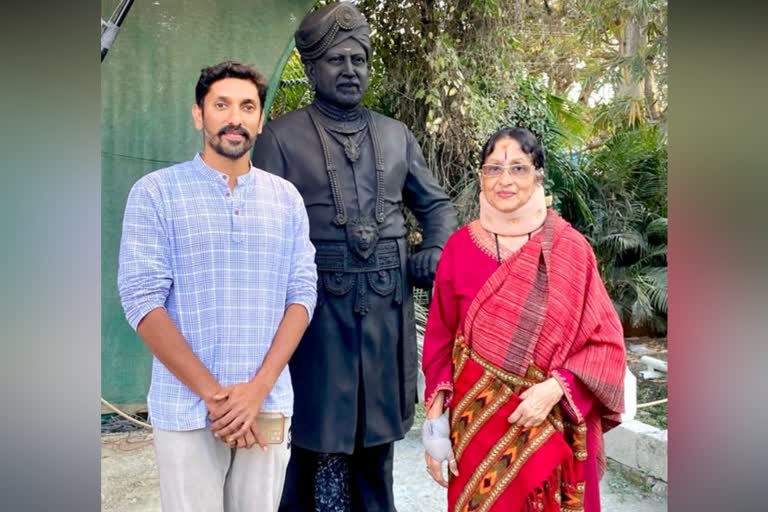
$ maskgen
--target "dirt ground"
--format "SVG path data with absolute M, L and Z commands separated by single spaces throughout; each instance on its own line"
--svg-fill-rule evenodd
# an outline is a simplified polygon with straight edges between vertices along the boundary
M 101 473 L 102 477 L 102 512 L 154 512 L 160 510 L 159 486 L 151 442 L 152 434 L 142 429 L 134 432 L 106 433 L 102 435 Z M 437 512 L 446 510 L 445 491 L 432 481 L 424 469 L 423 450 L 420 439 L 420 426 L 424 414 L 417 414 L 417 423 L 405 439 L 396 443 L 394 473 L 396 506 L 399 512 Z M 617 466 L 611 464 L 601 483 L 601 499 L 603 512 L 661 512 L 667 510 L 666 494 L 653 493 L 647 488 L 625 478 Z M 644 354 L 663 360 L 667 360 L 667 339 L 637 337 L 626 339 L 628 366 L 637 378 L 639 404 L 667 397 L 667 378 L 643 380 L 639 372 L 646 368 L 639 360 Z M 667 428 L 667 403 L 638 410 L 636 419 L 663 428 Z M 125 425 L 117 422 L 112 426 L 118 429 Z M 104 431 L 111 430 L 108 424 L 103 426 Z
M 159 487 L 151 441 L 151 433 L 143 431 L 102 435 L 102 512 L 155 512 L 160 510 Z M 447 509 L 445 491 L 432 481 L 424 469 L 423 450 L 420 439 L 420 428 L 418 424 L 403 440 L 396 443 L 394 468 L 395 498 L 398 512 L 439 512 Z M 616 472 L 610 469 L 601 483 L 602 506 L 603 512 L 662 512 L 667 510 L 666 496 L 660 496 L 629 482 Z

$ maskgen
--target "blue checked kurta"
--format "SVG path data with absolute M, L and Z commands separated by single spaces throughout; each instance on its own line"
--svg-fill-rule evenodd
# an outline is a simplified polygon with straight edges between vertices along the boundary
M 118 287 L 127 320 L 134 329 L 145 315 L 157 307 L 164 307 L 197 356 L 222 386 L 249 381 L 262 364 L 288 304 L 302 304 L 311 318 L 315 307 L 317 278 L 313 247 L 309 239 L 307 215 L 301 196 L 290 182 L 253 167 L 246 175 L 240 176 L 233 191 L 229 191 L 226 175 L 209 167 L 197 154 L 193 160 L 153 172 L 139 179 L 130 192 L 125 210 L 119 260 Z M 207 425 L 207 410 L 203 401 L 154 358 L 151 383 L 147 403 L 153 426 L 164 430 L 179 431 L 203 428 Z M 262 410 L 293 415 L 293 393 L 289 371 L 286 366 L 263 405 Z

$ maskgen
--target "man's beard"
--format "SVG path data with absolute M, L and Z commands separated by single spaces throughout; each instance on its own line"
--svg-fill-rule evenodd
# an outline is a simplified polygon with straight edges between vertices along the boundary
M 210 147 L 220 155 L 233 160 L 237 160 L 248 152 L 253 146 L 254 140 L 244 128 L 240 127 L 225 127 L 214 136 L 209 138 L 208 143 Z M 228 133 L 233 133 L 241 135 L 244 139 L 237 145 L 233 145 L 222 137 Z

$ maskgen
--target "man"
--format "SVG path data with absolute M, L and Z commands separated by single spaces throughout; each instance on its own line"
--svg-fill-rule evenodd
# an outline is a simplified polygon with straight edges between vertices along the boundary
M 192 109 L 195 128 L 202 131 L 203 151 L 195 159 L 145 175 L 132 188 L 126 205 L 120 252 L 118 286 L 126 317 L 154 354 L 148 406 L 154 429 L 154 445 L 160 480 L 162 508 L 171 512 L 277 510 L 290 453 L 289 429 L 293 405 L 293 393 L 287 364 L 308 324 L 315 306 L 317 277 L 307 218 L 300 195 L 289 182 L 251 166 L 247 155 L 262 127 L 266 81 L 255 69 L 230 61 L 203 69 L 196 87 L 196 102 Z
M 307 209 L 320 279 L 317 311 L 290 364 L 296 396 L 293 430 L 293 449 L 280 511 L 395 511 L 392 490 L 393 441 L 403 438 L 412 425 L 416 398 L 417 356 L 411 284 L 430 285 L 443 244 L 457 226 L 455 210 L 427 168 L 416 139 L 402 123 L 366 109 L 360 104 L 369 78 L 370 29 L 364 17 L 350 4 L 330 4 L 306 15 L 296 34 L 296 44 L 315 92 L 314 103 L 269 123 L 254 147 L 253 158 L 259 167 L 288 179 L 299 189 Z M 423 238 L 419 251 L 408 260 L 403 206 L 408 206 L 422 226 Z

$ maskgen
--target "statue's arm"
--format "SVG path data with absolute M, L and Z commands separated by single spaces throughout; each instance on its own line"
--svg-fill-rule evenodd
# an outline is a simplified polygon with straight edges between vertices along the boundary
M 423 239 L 419 249 L 442 248 L 450 235 L 457 229 L 458 225 L 456 211 L 449 198 L 437 181 L 427 165 L 420 147 L 410 130 L 406 129 L 406 155 L 408 167 L 408 172 L 403 193 L 403 198 L 406 205 L 414 214 L 421 226 Z
M 284 155 L 279 140 L 269 125 L 266 125 L 261 134 L 257 137 L 253 148 L 251 160 L 254 166 L 283 178 L 285 178 L 285 174 L 286 168 Z

